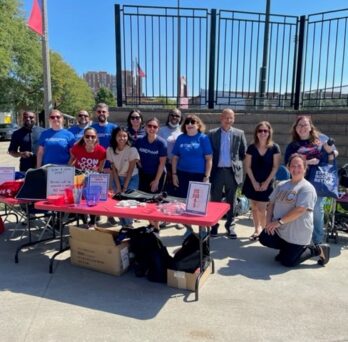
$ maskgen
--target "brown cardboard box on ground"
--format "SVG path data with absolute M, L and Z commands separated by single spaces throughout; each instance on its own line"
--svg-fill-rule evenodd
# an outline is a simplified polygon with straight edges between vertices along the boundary
M 100 229 L 96 230 L 92 230 L 80 228 L 73 226 L 69 226 L 70 238 L 69 240 L 71 252 L 71 260 L 72 264 L 115 275 L 120 275 L 126 271 L 129 265 L 128 244 L 127 240 L 119 245 L 116 245 L 114 241 L 113 234 L 117 234 L 117 231 L 112 234 L 103 232 Z
M 195 287 L 196 279 L 198 278 L 199 274 L 199 269 L 197 269 L 195 273 L 190 273 L 168 269 L 167 272 L 167 284 L 168 286 L 177 288 L 181 289 L 185 289 L 193 291 L 195 291 Z M 199 286 L 200 289 L 210 274 L 212 273 L 212 266 L 211 263 L 204 272 L 200 279 Z

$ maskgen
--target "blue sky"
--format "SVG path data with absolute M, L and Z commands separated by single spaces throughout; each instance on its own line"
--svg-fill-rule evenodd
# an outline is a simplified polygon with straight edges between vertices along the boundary
M 61 54 L 64 60 L 74 68 L 80 76 L 87 71 L 105 71 L 115 74 L 114 6 L 115 0 L 47 0 L 48 6 L 48 22 L 49 44 L 51 49 Z M 271 0 L 271 14 L 302 15 L 333 10 L 348 8 L 348 0 Z M 230 0 L 180 0 L 180 6 L 184 7 L 211 8 L 243 11 L 264 12 L 266 0 L 244 0 L 240 1 Z M 116 2 L 122 5 L 177 6 L 177 0 L 160 1 L 156 0 L 129 0 Z M 33 0 L 23 0 L 23 7 L 26 18 L 29 16 Z

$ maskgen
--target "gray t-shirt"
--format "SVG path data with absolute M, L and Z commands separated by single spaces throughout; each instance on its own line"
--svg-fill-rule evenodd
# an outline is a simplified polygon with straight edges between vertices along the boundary
M 277 220 L 285 215 L 296 207 L 302 207 L 308 209 L 305 213 L 295 220 L 289 223 L 284 224 L 276 230 L 277 234 L 284 240 L 293 244 L 304 245 L 308 245 L 311 241 L 313 229 L 313 211 L 317 198 L 315 188 L 306 180 L 304 179 L 296 184 L 295 184 L 288 180 L 280 183 L 275 189 L 270 196 L 270 202 L 274 204 L 273 215 L 273 220 Z

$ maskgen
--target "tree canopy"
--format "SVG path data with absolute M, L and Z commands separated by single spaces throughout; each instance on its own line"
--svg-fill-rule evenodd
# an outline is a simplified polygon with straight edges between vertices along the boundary
M 21 7 L 19 0 L 0 0 L 0 110 L 12 110 L 16 112 L 22 109 L 30 109 L 38 112 L 43 109 L 43 74 L 42 61 L 41 38 L 36 34 L 27 28 L 26 22 Z M 80 108 L 92 109 L 94 102 L 93 94 L 87 83 L 65 62 L 59 54 L 51 51 L 50 56 L 53 106 L 66 113 L 73 114 L 77 112 Z
M 95 102 L 96 104 L 101 103 L 105 103 L 110 106 L 115 106 L 115 99 L 113 94 L 110 89 L 109 89 L 105 87 L 101 87 L 98 91 L 95 97 Z

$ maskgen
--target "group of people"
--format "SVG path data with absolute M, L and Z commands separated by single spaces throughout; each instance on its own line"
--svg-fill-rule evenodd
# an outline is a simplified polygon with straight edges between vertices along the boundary
M 281 164 L 280 146 L 273 141 L 273 130 L 270 122 L 262 121 L 255 126 L 252 144 L 247 145 L 244 131 L 234 127 L 235 115 L 232 109 L 225 108 L 219 116 L 220 125 L 206 133 L 206 128 L 200 117 L 194 114 L 183 115 L 179 109 L 171 110 L 163 126 L 155 116 L 145 121 L 140 110 L 134 109 L 128 115 L 126 128 L 108 122 L 109 108 L 105 103 L 99 103 L 95 109 L 96 122 L 92 123 L 89 113 L 83 109 L 77 114 L 77 124 L 65 130 L 63 113 L 54 109 L 50 114 L 50 129 L 44 130 L 37 126 L 35 112 L 23 112 L 23 127 L 14 133 L 9 148 L 9 153 L 15 157 L 20 157 L 20 172 L 47 164 L 74 165 L 77 169 L 109 173 L 112 187 L 115 193 L 138 189 L 150 193 L 156 193 L 165 190 L 171 195 L 186 198 L 190 181 L 211 182 L 211 200 L 218 202 L 224 200 L 232 206 L 226 216 L 225 228 L 228 238 L 236 239 L 234 213 L 237 188 L 242 186 L 242 192 L 250 201 L 255 232 L 250 237 L 251 241 L 259 240 L 261 244 L 280 250 L 275 259 L 287 266 L 293 266 L 313 256 L 319 256 L 319 262 L 324 265 L 329 259 L 329 246 L 323 243 L 323 198 L 317 197 L 314 187 L 306 180 L 307 168 L 337 157 L 338 153 L 334 145 L 328 143 L 328 137 L 318 131 L 308 116 L 299 116 L 293 125 L 291 134 L 292 140 L 286 148 L 284 160 L 290 172 L 290 179 L 279 183 L 274 190 L 274 180 Z M 219 223 L 211 228 L 211 236 L 218 236 Z M 131 219 L 121 219 L 121 225 L 132 225 Z M 159 229 L 157 222 L 150 222 L 155 228 Z

